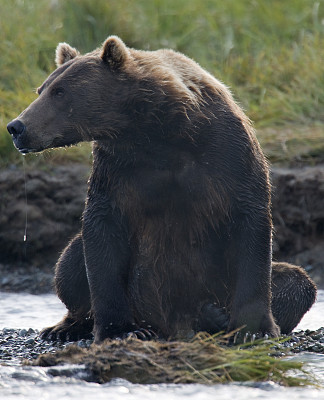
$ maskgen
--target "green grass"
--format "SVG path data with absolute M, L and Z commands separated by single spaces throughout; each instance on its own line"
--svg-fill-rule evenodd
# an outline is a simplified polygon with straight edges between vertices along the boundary
M 314 165 L 320 163 L 324 163 L 324 128 L 322 124 L 313 124 L 310 126 L 292 124 L 284 126 L 273 126 L 260 129 L 258 136 L 262 147 L 266 153 L 268 158 L 272 163 L 284 165 Z
M 101 345 L 92 345 L 88 350 L 75 345 L 68 346 L 63 350 L 52 353 L 41 354 L 36 360 L 26 363 L 45 367 L 66 364 L 84 364 L 93 381 L 100 383 L 106 383 L 115 378 L 122 378 L 134 383 L 147 384 L 170 383 L 190 383 L 211 384 L 235 382 L 261 382 L 270 381 L 278 383 L 284 386 L 300 386 L 317 385 L 316 379 L 310 374 L 305 371 L 303 364 L 281 356 L 283 348 L 279 350 L 281 357 L 278 357 L 278 350 L 274 348 L 280 346 L 278 341 L 257 341 L 253 346 L 245 345 L 229 347 L 223 345 L 222 337 L 199 333 L 190 341 L 169 341 L 165 342 L 153 341 L 145 342 L 135 339 L 113 341 L 108 340 Z
M 20 113 L 36 96 L 33 92 L 54 68 L 54 53 L 57 43 L 64 40 L 84 52 L 99 46 L 109 34 L 118 34 L 129 46 L 152 50 L 163 47 L 170 47 L 180 51 L 193 58 L 217 77 L 231 87 L 234 94 L 258 128 L 259 138 L 271 160 L 289 161 L 294 158 L 313 159 L 324 153 L 324 147 L 319 143 L 324 141 L 324 66 L 324 5 L 323 1 L 299 0 L 229 0 L 221 2 L 214 0 L 140 0 L 136 1 L 128 0 L 55 0 L 0 0 L 0 29 L 3 39 L 0 44 L 0 165 L 19 161 L 20 157 L 14 150 L 9 136 L 5 131 L 6 123 Z M 282 131 L 286 132 L 289 125 L 289 140 L 307 144 L 311 155 L 305 155 L 305 146 L 300 146 L 301 152 L 290 152 L 291 146 L 282 147 Z M 61 160 L 67 152 L 53 157 Z M 43 160 L 41 155 L 35 160 Z

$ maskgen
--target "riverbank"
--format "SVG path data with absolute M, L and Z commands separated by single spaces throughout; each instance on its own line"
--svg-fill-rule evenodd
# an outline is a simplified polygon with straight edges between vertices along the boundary
M 53 269 L 59 254 L 70 240 L 81 228 L 81 220 L 87 188 L 87 181 L 91 166 L 77 163 L 63 165 L 51 165 L 41 169 L 22 169 L 13 167 L 0 171 L 0 259 L 0 291 L 23 291 L 31 293 L 47 293 L 52 291 Z M 280 261 L 289 261 L 304 267 L 319 287 L 324 287 L 324 164 L 311 167 L 289 168 L 273 167 L 271 174 L 273 188 L 272 205 L 274 232 L 273 259 Z M 23 241 L 25 233 L 27 241 Z

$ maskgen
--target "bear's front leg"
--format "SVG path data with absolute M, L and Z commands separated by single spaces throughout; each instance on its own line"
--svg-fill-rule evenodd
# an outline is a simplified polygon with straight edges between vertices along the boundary
M 127 228 L 118 210 L 112 209 L 107 201 L 101 201 L 97 199 L 93 204 L 88 198 L 88 203 L 84 214 L 82 234 L 87 275 L 89 284 L 91 301 L 91 310 L 94 320 L 94 334 L 95 342 L 100 342 L 106 338 L 120 336 L 136 329 L 127 296 L 127 287 L 128 273 L 130 258 L 130 250 L 128 241 Z
M 280 330 L 274 321 L 271 309 L 271 224 L 268 216 L 252 211 L 249 216 L 242 216 L 235 221 L 231 241 L 231 245 L 229 251 L 230 269 L 234 279 L 233 292 L 230 314 L 230 320 L 228 330 L 231 331 L 243 327 L 243 332 L 267 334 L 276 337 L 280 335 Z

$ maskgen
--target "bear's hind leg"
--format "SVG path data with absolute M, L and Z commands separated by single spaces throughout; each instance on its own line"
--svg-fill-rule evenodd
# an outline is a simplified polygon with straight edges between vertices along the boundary
M 272 279 L 271 283 L 272 299 L 272 312 L 275 319 L 280 328 L 282 334 L 289 334 L 298 324 L 303 316 L 311 307 L 315 301 L 317 291 L 314 282 L 311 280 L 303 269 L 297 266 L 282 262 L 272 262 Z M 205 304 L 200 313 L 196 329 L 197 331 L 201 330 L 206 331 L 212 334 L 222 331 L 227 331 L 230 314 L 223 308 L 221 308 L 214 304 L 209 304 Z
M 272 282 L 271 286 L 272 290 L 272 312 L 275 319 L 281 330 L 281 334 L 289 334 L 298 324 L 303 316 L 311 307 L 315 301 L 317 291 L 314 283 L 302 268 L 283 262 L 272 262 Z
M 62 321 L 51 327 L 44 329 L 40 334 L 43 339 L 56 340 L 56 339 L 65 340 L 75 340 L 92 337 L 93 321 L 90 315 L 91 308 L 89 287 L 86 272 L 83 250 L 83 246 L 81 234 L 77 234 L 66 248 L 59 259 L 56 265 L 55 276 L 55 286 L 58 296 L 62 302 L 66 305 L 68 312 Z

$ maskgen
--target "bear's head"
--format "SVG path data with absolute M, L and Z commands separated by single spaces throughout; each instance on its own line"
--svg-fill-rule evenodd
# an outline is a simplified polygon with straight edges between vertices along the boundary
M 130 51 L 118 37 L 112 36 L 106 40 L 101 48 L 82 56 L 77 50 L 65 43 L 60 43 L 56 50 L 56 60 L 57 68 L 37 90 L 39 97 L 15 119 L 8 124 L 7 128 L 17 149 L 22 153 L 38 152 L 48 148 L 66 146 L 80 142 L 115 137 L 130 121 L 125 115 L 129 93 L 132 85 L 129 79 L 125 79 L 125 69 L 131 61 Z
M 9 123 L 7 127 L 18 150 L 22 153 L 37 152 L 49 148 L 67 146 L 83 141 L 100 141 L 100 145 L 113 152 L 118 148 L 125 154 L 133 151 L 135 145 L 141 149 L 154 140 L 161 141 L 170 140 L 174 143 L 182 140 L 194 142 L 204 126 L 209 127 L 212 120 L 219 125 L 230 126 L 233 122 L 223 123 L 222 119 L 234 114 L 246 125 L 250 124 L 245 115 L 235 103 L 226 87 L 192 60 L 177 52 L 166 49 L 151 51 L 143 51 L 129 48 L 117 36 L 109 36 L 100 48 L 82 56 L 78 51 L 65 43 L 59 44 L 56 51 L 56 60 L 57 68 L 37 90 L 39 97 L 15 119 Z

